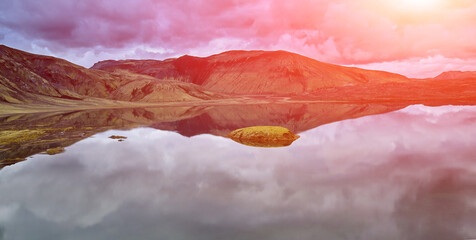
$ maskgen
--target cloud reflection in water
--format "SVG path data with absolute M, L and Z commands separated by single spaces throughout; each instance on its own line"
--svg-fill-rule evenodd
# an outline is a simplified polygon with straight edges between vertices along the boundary
M 476 237 L 476 166 L 475 162 L 476 150 L 476 107 L 433 107 L 413 106 L 396 112 L 333 123 L 301 133 L 301 139 L 287 148 L 253 148 L 238 144 L 229 139 L 204 134 L 188 138 L 175 133 L 147 128 L 139 128 L 128 131 L 107 131 L 68 147 L 65 153 L 53 156 L 37 155 L 32 159 L 3 169 L 0 173 L 0 225 L 4 230 L 5 239 L 108 239 L 117 238 L 152 239 L 428 239 L 462 239 Z M 127 136 L 127 141 L 119 142 L 107 138 L 113 134 Z

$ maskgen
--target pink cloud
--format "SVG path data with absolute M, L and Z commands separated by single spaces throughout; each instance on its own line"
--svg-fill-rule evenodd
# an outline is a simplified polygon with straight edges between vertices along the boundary
M 380 70 L 400 73 L 406 76 L 416 78 L 427 78 L 434 77 L 443 72 L 450 71 L 476 71 L 476 58 L 469 58 L 465 59 L 445 57 L 441 55 L 436 55 L 423 58 L 424 57 L 417 57 L 401 60 L 363 64 L 358 64 L 348 65 L 351 66 L 369 69 Z
M 476 16 L 476 2 L 464 0 L 440 0 L 444 5 L 434 9 L 406 9 L 400 5 L 384 0 L 341 1 L 313 0 L 280 1 L 276 0 L 240 0 L 232 1 L 210 0 L 197 1 L 185 0 L 168 1 L 150 0 L 95 0 L 73 1 L 47 0 L 43 1 L 25 0 L 5 0 L 0 3 L 0 35 L 4 44 L 30 51 L 35 49 L 40 53 L 48 53 L 87 65 L 108 56 L 142 58 L 176 56 L 186 54 L 205 55 L 232 49 L 288 50 L 320 60 L 337 64 L 371 66 L 385 66 L 386 71 L 402 71 L 398 64 L 393 68 L 387 64 L 435 60 L 438 65 L 446 64 L 433 56 L 441 56 L 450 65 L 456 62 L 461 64 L 472 63 L 469 59 L 476 59 Z M 469 68 L 465 64 L 455 68 Z M 418 75 L 418 70 L 410 73 Z

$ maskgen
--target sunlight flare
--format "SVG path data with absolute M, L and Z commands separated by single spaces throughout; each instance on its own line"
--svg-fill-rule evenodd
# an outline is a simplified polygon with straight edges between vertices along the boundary
M 437 6 L 441 4 L 441 0 L 401 0 L 400 3 L 404 7 L 408 8 L 424 10 L 425 9 L 439 7 Z
M 414 11 L 423 12 L 438 9 L 442 6 L 442 1 L 444 0 L 402 0 L 400 1 L 392 1 L 394 6 L 402 10 L 411 12 Z

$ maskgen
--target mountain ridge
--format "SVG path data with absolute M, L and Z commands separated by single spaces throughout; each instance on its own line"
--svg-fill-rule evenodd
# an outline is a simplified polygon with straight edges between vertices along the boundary
M 177 81 L 159 81 L 155 78 L 149 76 L 136 74 L 129 72 L 119 72 L 112 73 L 100 70 L 90 69 L 71 63 L 65 60 L 48 56 L 33 54 L 1 45 L 0 50 L 0 92 L 0 101 L 11 103 L 30 103 L 38 100 L 38 96 L 42 96 L 80 100 L 90 97 L 101 99 L 117 100 L 135 102 L 191 101 L 219 98 L 219 95 L 208 92 L 199 86 Z
M 437 76 L 432 79 L 441 79 L 452 80 L 459 79 L 472 78 L 476 78 L 476 71 L 445 71 L 447 72 L 443 72 Z
M 419 103 L 434 102 L 453 104 L 476 103 L 476 72 L 445 72 L 434 78 L 424 79 L 411 79 L 399 74 L 324 63 L 301 55 L 284 51 L 255 51 L 233 50 L 205 57 L 184 56 L 162 60 L 107 60 L 98 62 L 89 69 L 55 57 L 34 54 L 0 45 L 0 102 L 5 110 L 0 114 L 7 114 L 11 106 L 19 107 L 34 104 L 33 109 L 41 105 L 56 106 L 61 105 L 63 109 L 71 106 L 86 105 L 83 109 L 98 108 L 102 106 L 129 107 L 134 103 L 165 104 L 163 103 L 208 104 L 212 101 L 216 104 L 224 104 L 315 101 L 336 102 L 394 102 L 399 101 Z
M 119 69 L 163 79 L 170 79 L 197 84 L 211 91 L 229 94 L 291 94 L 308 93 L 322 88 L 337 87 L 370 83 L 399 82 L 411 81 L 406 77 L 398 74 L 381 71 L 368 70 L 352 67 L 346 67 L 322 62 L 294 53 L 283 51 L 253 51 L 233 50 L 205 57 L 196 57 L 185 55 L 175 59 L 159 60 L 109 60 L 96 63 L 90 69 L 98 69 L 113 72 Z

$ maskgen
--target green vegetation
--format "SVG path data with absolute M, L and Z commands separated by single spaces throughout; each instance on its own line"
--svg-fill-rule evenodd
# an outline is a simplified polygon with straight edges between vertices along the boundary
M 13 164 L 29 156 L 40 153 L 44 153 L 52 155 L 64 152 L 64 147 L 68 146 L 77 141 L 91 135 L 90 131 L 83 130 L 79 127 L 68 126 L 59 120 L 65 120 L 65 118 L 60 118 L 56 119 L 54 114 L 51 118 L 32 118 L 32 122 L 25 121 L 25 116 L 18 115 L 13 117 L 6 117 L 0 130 L 0 159 L 4 159 L 0 164 L 0 169 L 5 166 Z
M 44 143 L 58 141 L 62 141 L 66 140 L 65 138 L 49 139 L 41 139 L 45 137 L 50 137 L 56 133 L 60 132 L 64 132 L 68 131 L 73 130 L 73 127 L 64 127 L 62 128 L 48 128 L 26 129 L 14 129 L 4 130 L 0 131 L 0 146 L 10 144 L 19 144 L 27 142 L 34 143 Z
M 12 144 L 13 143 L 23 143 L 29 141 L 36 140 L 46 135 L 47 133 L 43 130 L 4 130 L 0 132 L 0 145 Z
M 62 142 L 66 141 L 69 139 L 67 138 L 60 138 L 56 139 L 47 139 L 35 141 L 35 143 L 39 144 L 46 143 Z
M 6 159 L 2 159 L 1 158 L 0 163 L 13 162 L 18 162 L 26 160 L 25 158 L 10 158 Z
M 65 149 L 62 147 L 58 147 L 56 148 L 52 148 L 47 150 L 46 153 L 49 155 L 54 155 L 59 154 L 65 152 Z

